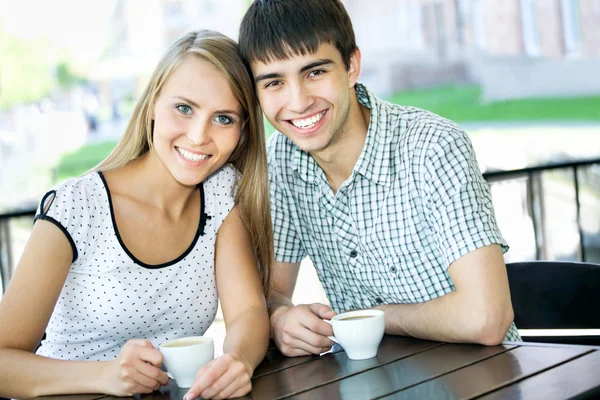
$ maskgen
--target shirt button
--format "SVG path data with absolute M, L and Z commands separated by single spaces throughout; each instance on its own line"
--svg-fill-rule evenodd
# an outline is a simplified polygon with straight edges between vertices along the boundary
M 390 270 L 392 273 L 396 273 L 397 272 L 397 268 L 395 267 L 391 267 Z
M 350 257 L 352 258 L 356 258 L 358 254 L 356 250 L 352 250 L 350 253 Z
M 379 297 L 378 296 L 375 300 L 376 303 L 381 304 L 383 303 L 383 299 L 382 299 Z

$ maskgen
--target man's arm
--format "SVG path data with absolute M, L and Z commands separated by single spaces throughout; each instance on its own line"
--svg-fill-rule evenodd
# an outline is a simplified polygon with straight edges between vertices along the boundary
M 476 343 L 487 345 L 496 345 L 502 342 L 514 318 L 505 266 L 502 255 L 502 251 L 499 245 L 490 245 L 468 253 L 451 264 L 448 271 L 456 290 L 446 295 L 420 304 L 400 305 L 383 305 L 375 308 L 385 311 L 386 334 L 405 335 L 426 339 L 449 342 Z
M 287 356 L 297 356 L 313 354 L 320 354 L 329 350 L 334 343 L 326 337 L 333 335 L 331 326 L 322 320 L 331 318 L 336 314 L 327 305 L 317 303 L 294 306 L 291 299 L 293 294 L 299 271 L 300 263 L 287 263 L 275 262 L 273 268 L 273 280 L 271 293 L 268 300 L 268 308 L 270 319 L 270 329 L 271 335 L 280 351 Z

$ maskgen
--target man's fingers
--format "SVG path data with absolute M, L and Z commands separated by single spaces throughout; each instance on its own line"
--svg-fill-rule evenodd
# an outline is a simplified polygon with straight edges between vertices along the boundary
M 328 345 L 329 339 L 315 334 L 307 329 L 303 329 L 299 332 L 297 332 L 294 336 L 286 334 L 283 338 L 283 345 L 281 349 L 284 354 L 288 356 L 311 355 L 315 355 L 320 354 L 329 350 L 333 344 Z
M 332 326 L 328 322 L 324 322 L 322 318 L 312 313 L 303 313 L 298 315 L 298 323 L 303 327 L 308 330 L 316 334 L 325 338 L 315 342 L 315 338 L 306 337 L 306 341 L 314 345 L 318 345 L 322 346 L 327 345 L 334 345 L 326 336 L 333 336 L 333 330 Z M 302 328 L 297 332 L 303 332 Z M 294 336 L 300 337 L 298 334 Z M 322 343 L 323 339 L 326 342 Z
M 313 303 L 308 305 L 309 309 L 316 315 L 321 319 L 330 319 L 337 314 L 329 307 L 323 304 L 319 303 Z
M 326 336 L 332 336 L 333 332 L 330 325 L 318 319 L 315 321 L 311 321 L 310 325 L 297 329 L 294 333 L 294 338 L 306 343 L 315 348 L 331 348 L 334 344 L 334 342 Z M 325 327 L 319 326 L 322 324 L 326 325 L 329 329 Z

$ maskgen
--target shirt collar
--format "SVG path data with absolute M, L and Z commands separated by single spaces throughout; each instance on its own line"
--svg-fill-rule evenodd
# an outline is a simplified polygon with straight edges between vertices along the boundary
M 353 175 L 357 173 L 374 182 L 387 186 L 391 184 L 391 176 L 392 172 L 390 167 L 391 161 L 390 153 L 391 141 L 393 134 L 387 127 L 388 121 L 388 114 L 384 104 L 362 84 L 356 83 L 355 88 L 358 100 L 361 105 L 370 109 L 371 115 L 365 144 L 353 170 Z M 316 162 L 309 153 L 295 147 L 293 166 L 303 180 L 310 183 L 314 182 L 320 168 Z M 377 129 L 384 126 L 384 129 Z
M 379 184 L 390 186 L 392 179 L 392 169 L 390 167 L 393 160 L 391 156 L 391 148 L 394 137 L 394 133 L 390 126 L 389 115 L 386 103 L 378 98 L 363 85 L 358 83 L 355 86 L 359 103 L 365 107 L 370 108 L 370 120 L 364 147 L 354 167 L 354 172 L 359 173 L 367 179 Z

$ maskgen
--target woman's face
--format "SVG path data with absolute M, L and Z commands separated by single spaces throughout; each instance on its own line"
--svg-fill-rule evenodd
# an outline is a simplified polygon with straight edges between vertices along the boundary
M 230 88 L 228 82 L 211 62 L 189 54 L 172 73 L 164 85 L 154 105 L 154 131 L 153 138 L 154 152 L 176 181 L 187 186 L 194 186 L 203 181 L 206 177 L 226 163 L 239 142 L 242 126 L 243 110 Z

